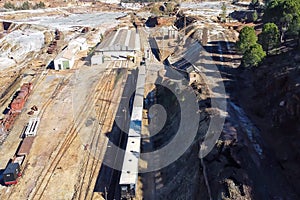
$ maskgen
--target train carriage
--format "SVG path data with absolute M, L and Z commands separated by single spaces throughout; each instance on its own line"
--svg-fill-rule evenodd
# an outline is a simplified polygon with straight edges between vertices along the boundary
M 135 192 L 138 175 L 138 163 L 140 155 L 140 143 L 141 137 L 129 137 L 128 140 L 125 153 L 123 164 L 122 171 L 120 179 L 119 184 L 121 188 L 121 197 L 122 199 L 126 199 L 131 198 L 135 196 Z
M 140 65 L 139 70 L 135 94 L 133 105 L 132 113 L 130 122 L 130 126 L 128 136 L 125 153 L 119 185 L 121 189 L 121 199 L 131 199 L 135 197 L 136 193 L 136 188 L 138 177 L 138 169 L 139 165 L 138 164 L 140 156 L 141 142 L 141 135 L 142 117 L 144 97 L 145 74 L 146 68 L 145 70 L 145 65 Z

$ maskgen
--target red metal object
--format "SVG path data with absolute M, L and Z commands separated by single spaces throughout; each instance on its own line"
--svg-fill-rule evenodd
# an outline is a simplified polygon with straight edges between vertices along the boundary
M 28 155 L 30 151 L 35 138 L 36 137 L 27 137 L 25 138 L 24 138 L 21 144 L 17 153 L 18 156 Z
M 3 120 L 2 123 L 3 126 L 5 131 L 10 131 L 14 122 L 16 119 L 18 115 L 22 110 L 32 90 L 32 83 L 24 83 L 21 87 L 20 91 L 17 92 L 17 97 L 12 101 L 10 106 L 10 110 Z
M 24 98 L 18 98 L 14 100 L 11 104 L 11 108 L 12 112 L 21 112 L 21 111 L 25 104 L 25 102 Z
M 61 30 L 60 32 L 57 28 L 55 31 L 55 40 L 60 40 L 61 36 Z
M 32 83 L 24 83 L 21 87 L 20 91 L 18 92 L 18 96 L 15 98 L 11 104 L 11 111 L 14 112 L 21 112 L 24 106 L 26 101 L 27 101 L 29 95 L 32 90 Z
M 57 41 L 52 41 L 49 46 L 47 52 L 48 54 L 52 54 L 57 47 Z
M 14 122 L 18 115 L 18 113 L 13 113 L 10 111 L 6 116 L 3 121 L 2 123 L 5 131 L 10 131 Z
M 18 180 L 14 180 L 16 181 L 5 182 L 5 185 L 14 185 L 18 183 Z

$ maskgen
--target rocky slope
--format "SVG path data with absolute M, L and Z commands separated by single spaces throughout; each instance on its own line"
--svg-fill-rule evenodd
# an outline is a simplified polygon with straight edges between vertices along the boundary
M 290 187 L 299 193 L 300 189 L 299 183 L 300 173 L 299 171 L 300 163 L 300 117 L 300 55 L 299 50 L 293 50 L 285 53 L 267 58 L 259 68 L 251 70 L 245 70 L 240 74 L 239 83 L 240 91 L 238 95 L 240 98 L 240 103 L 244 105 L 253 120 L 261 131 L 262 135 L 271 149 L 274 153 L 273 155 L 281 167 L 281 171 L 286 177 L 289 183 Z M 249 100 L 245 101 L 246 97 Z

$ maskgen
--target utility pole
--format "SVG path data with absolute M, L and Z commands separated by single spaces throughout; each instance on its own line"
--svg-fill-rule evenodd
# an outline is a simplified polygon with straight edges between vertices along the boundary
M 186 33 L 186 15 L 184 15 L 184 36 Z
M 163 30 L 163 42 L 162 55 L 162 60 L 164 56 L 164 48 L 165 50 L 164 43 L 164 28 Z

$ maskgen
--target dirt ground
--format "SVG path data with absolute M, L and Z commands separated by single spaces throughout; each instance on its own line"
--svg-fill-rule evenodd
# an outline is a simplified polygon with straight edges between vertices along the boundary
M 24 173 L 17 185 L 10 187 L 1 187 L 0 199 L 24 199 L 28 198 L 33 199 L 38 198 L 47 199 L 55 197 L 57 199 L 70 199 L 74 197 L 83 198 L 87 195 L 92 196 L 93 186 L 96 176 L 92 175 L 98 173 L 104 149 L 107 138 L 103 134 L 109 131 L 112 124 L 119 99 L 119 93 L 123 92 L 117 87 L 122 85 L 122 81 L 114 82 L 116 75 L 112 69 L 106 69 L 108 64 L 106 63 L 101 66 L 92 67 L 82 66 L 79 71 L 61 72 L 48 72 L 48 74 L 40 77 L 36 85 L 33 93 L 30 97 L 25 110 L 28 110 L 31 106 L 35 105 L 39 108 L 39 112 L 35 114 L 42 119 L 41 120 L 37 135 L 29 155 L 26 159 L 26 164 L 24 169 Z M 4 143 L 1 147 L 1 169 L 5 168 L 6 163 L 14 154 L 20 140 L 19 136 L 24 126 L 30 117 L 24 111 L 17 120 L 13 129 Z M 94 141 L 94 137 L 98 137 L 98 142 Z M 95 167 L 94 162 L 98 162 Z
M 200 145 L 196 144 L 192 147 L 175 163 L 157 172 L 139 176 L 136 199 L 169 199 L 186 196 L 207 199 L 296 199 L 294 187 L 289 186 L 298 183 L 298 145 L 292 141 L 295 136 L 283 137 L 279 134 L 283 129 L 270 128 L 270 117 L 263 120 L 254 112 L 257 108 L 255 98 L 248 95 L 256 92 L 245 79 L 254 77 L 244 74 L 238 69 L 240 56 L 236 53 L 234 47 L 239 33 L 211 20 L 215 13 L 209 12 L 206 20 L 199 20 L 194 36 L 199 42 L 203 39 L 198 37 L 205 26 L 208 30 L 208 44 L 203 46 L 200 59 L 193 64 L 201 69 L 197 77 L 199 98 L 199 106 L 205 107 L 202 115 L 209 113 L 211 99 L 226 98 L 227 109 L 217 111 L 222 117 L 226 116 L 224 127 L 220 137 L 211 152 L 203 160 L 198 157 Z M 11 68 L 1 71 L 0 90 L 6 98 L 0 99 L 1 111 L 8 106 L 10 98 L 22 82 L 33 81 L 34 89 L 23 111 L 17 119 L 13 128 L 0 148 L 0 169 L 4 169 L 8 161 L 15 153 L 21 139 L 20 135 L 24 127 L 31 117 L 27 113 L 34 104 L 40 110 L 33 115 L 42 119 L 30 153 L 26 158 L 22 176 L 18 184 L 10 187 L 0 186 L 0 199 L 103 199 L 99 193 L 94 193 L 94 188 L 106 149 L 108 139 L 105 133 L 109 133 L 113 124 L 127 74 L 118 75 L 118 69 L 125 68 L 129 71 L 135 65 L 127 62 L 107 62 L 98 66 L 87 66 L 87 52 L 81 52 L 77 57 L 74 69 L 57 72 L 23 62 L 20 71 Z M 117 6 L 101 8 L 99 4 L 82 10 L 78 7 L 71 7 L 61 10 L 51 9 L 47 10 L 47 16 L 72 12 L 80 13 L 89 10 L 118 10 Z M 147 72 L 147 81 L 153 82 L 158 76 L 165 77 L 162 65 L 151 54 L 150 63 Z M 25 14 L 20 11 L 13 16 L 3 14 L 2 19 L 18 19 L 40 15 L 34 12 Z M 102 27 L 87 35 L 90 42 L 96 43 L 98 35 L 106 28 Z M 148 135 L 148 110 L 144 109 L 143 134 Z M 198 14 L 205 19 L 207 11 L 198 6 L 191 14 Z M 149 30 L 143 30 L 142 49 L 149 48 L 146 38 Z M 38 54 L 37 60 L 50 61 L 55 55 Z M 145 96 L 156 87 L 152 84 L 145 86 Z M 275 140 L 268 135 L 271 131 L 283 141 Z M 175 40 L 165 42 L 158 41 L 158 45 L 174 44 Z M 17 79 L 25 70 L 34 72 Z M 77 34 L 71 31 L 66 35 L 71 38 Z M 161 54 L 169 54 L 177 48 L 173 46 L 169 51 Z M 140 167 L 144 167 L 148 164 L 141 160 Z M 191 48 L 189 54 L 200 53 Z M 224 93 L 220 94 L 222 83 L 225 87 Z M 176 54 L 172 54 L 173 61 L 177 59 Z M 198 130 L 207 128 L 207 123 Z M 217 70 L 212 70 L 211 65 L 216 66 Z M 291 142 L 293 148 L 287 148 Z M 170 131 L 174 124 L 170 124 Z M 273 153 L 278 144 L 278 149 Z
M 100 36 L 121 22 L 125 26 L 130 18 L 116 20 L 113 16 L 119 16 L 120 12 L 116 5 L 97 4 L 91 7 L 73 6 L 75 7 L 46 9 L 44 13 L 37 11 L 20 11 L 0 14 L 1 20 L 23 20 L 27 22 L 37 17 L 58 17 L 62 20 L 69 20 L 68 16 L 74 13 L 84 17 L 85 12 L 93 10 L 97 15 L 96 11 L 110 12 L 113 21 L 109 23 L 101 23 L 89 29 L 88 33 L 82 34 L 80 27 L 69 27 L 63 31 L 63 39 L 58 42 L 58 51 L 50 55 L 46 53 L 48 46 L 46 45 L 18 64 L 18 72 L 14 66 L 1 71 L 1 111 L 9 105 L 12 96 L 19 88 L 23 82 L 32 82 L 34 87 L 23 111 L 15 122 L 13 128 L 0 147 L 0 169 L 5 169 L 8 162 L 14 155 L 21 140 L 20 135 L 31 117 L 39 117 L 41 121 L 32 148 L 23 165 L 23 174 L 17 185 L 9 187 L 0 185 L 0 199 L 103 199 L 98 193 L 94 193 L 94 187 L 102 163 L 102 159 L 106 150 L 108 139 L 106 135 L 112 127 L 127 75 L 127 71 L 135 68 L 135 64 L 127 61 L 121 62 L 110 61 L 98 66 L 89 66 L 89 57 L 86 50 L 76 55 L 75 67 L 67 71 L 57 71 L 46 69 L 46 65 L 67 45 L 68 41 L 79 35 L 86 37 L 88 45 L 92 47 L 100 41 Z M 16 29 L 30 29 L 31 25 L 27 25 L 19 21 L 20 25 L 13 24 L 13 28 L 8 31 L 1 30 L 5 36 Z M 39 110 L 32 116 L 26 114 L 34 104 Z M 45 24 L 33 25 L 44 30 Z M 49 27 L 49 33 L 53 32 L 53 27 Z M 120 74 L 120 69 L 126 72 Z M 109 20 L 102 16 L 103 20 Z
M 267 58 L 260 68 L 254 71 L 244 70 L 240 70 L 237 80 L 237 88 L 243 88 L 242 90 L 238 90 L 234 97 L 238 98 L 238 102 L 245 107 L 249 116 L 259 128 L 264 139 L 277 165 L 279 165 L 280 173 L 284 174 L 288 183 L 295 193 L 299 196 L 299 156 L 299 123 L 297 119 L 297 105 L 300 102 L 293 100 L 293 97 L 297 96 L 299 89 L 296 85 L 300 83 L 297 75 L 297 63 L 296 58 L 298 54 L 298 50 L 294 50 L 280 55 Z M 281 82 L 284 78 L 288 81 L 284 84 Z M 285 101 L 284 106 L 280 106 L 280 102 Z

